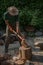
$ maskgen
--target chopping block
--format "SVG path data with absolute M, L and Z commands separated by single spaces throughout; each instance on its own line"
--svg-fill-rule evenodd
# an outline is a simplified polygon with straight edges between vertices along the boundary
M 22 60 L 31 60 L 32 58 L 32 51 L 31 47 L 25 48 L 27 47 L 21 46 L 19 49 L 20 56 Z

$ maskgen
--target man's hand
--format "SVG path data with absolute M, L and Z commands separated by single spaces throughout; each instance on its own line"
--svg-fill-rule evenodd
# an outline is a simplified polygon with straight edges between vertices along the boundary
M 17 32 L 14 31 L 10 25 L 9 24 L 7 19 L 5 22 L 7 26 L 8 25 L 10 31 L 17 35 L 20 39 L 21 39 L 22 41 L 23 37 L 16 33 L 18 33 L 18 27 L 19 23 L 17 21 Z

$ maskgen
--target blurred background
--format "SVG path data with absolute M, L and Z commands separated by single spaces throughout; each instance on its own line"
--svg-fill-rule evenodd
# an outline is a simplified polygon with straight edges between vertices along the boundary
M 6 26 L 5 27 L 5 23 L 3 19 L 3 15 L 5 11 L 6 11 L 9 6 L 13 6 L 13 5 L 17 7 L 19 11 L 19 18 L 21 30 L 24 31 L 29 32 L 28 34 L 30 35 L 31 33 L 30 32 L 42 32 L 43 34 L 43 0 L 0 0 L 0 30 L 4 30 Z M 34 33 L 31 34 L 33 35 Z

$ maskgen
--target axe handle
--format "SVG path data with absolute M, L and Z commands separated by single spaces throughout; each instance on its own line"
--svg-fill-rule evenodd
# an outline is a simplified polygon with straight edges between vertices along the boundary
M 19 35 L 16 31 L 13 30 L 11 26 L 9 26 L 10 31 L 17 35 L 20 39 L 20 40 L 25 39 L 23 37 Z
M 16 34 L 18 33 L 13 30 L 13 33 L 17 35 L 22 41 L 23 38 L 18 34 Z

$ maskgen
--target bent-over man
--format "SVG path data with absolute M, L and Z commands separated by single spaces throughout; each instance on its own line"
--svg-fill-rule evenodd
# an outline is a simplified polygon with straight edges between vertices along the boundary
M 19 33 L 19 12 L 17 8 L 13 6 L 9 7 L 8 7 L 6 12 L 4 14 L 4 19 L 6 26 L 6 32 L 5 45 L 5 53 L 9 52 L 8 51 L 8 47 L 9 45 L 8 41 L 9 43 L 8 38 L 9 34 L 10 36 L 10 29 L 12 28 L 14 30 L 18 33 Z M 13 33 L 13 32 L 12 31 L 12 33 Z

